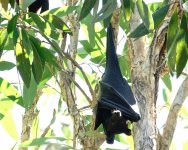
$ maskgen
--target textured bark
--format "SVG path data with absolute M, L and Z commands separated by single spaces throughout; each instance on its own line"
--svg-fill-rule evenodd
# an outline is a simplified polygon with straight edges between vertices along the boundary
M 151 150 L 155 149 L 156 150 L 160 149 L 160 138 L 156 124 L 156 106 L 159 80 L 161 72 L 165 66 L 165 61 L 166 35 L 168 23 L 170 16 L 172 15 L 175 3 L 174 3 L 168 13 L 167 17 L 158 29 L 155 31 L 151 46 L 146 48 L 146 43 L 145 36 L 137 39 L 129 39 L 128 43 L 129 45 L 129 51 L 131 63 L 131 74 L 132 78 L 133 88 L 141 116 L 141 120 L 137 123 L 135 123 L 134 130 L 134 142 L 135 150 Z M 136 8 L 131 20 L 130 25 L 132 32 L 140 23 L 140 18 Z
M 22 128 L 21 139 L 21 143 L 22 143 L 30 139 L 31 129 L 33 121 L 38 115 L 38 112 L 35 112 L 36 106 L 40 96 L 42 94 L 39 90 L 37 94 L 37 95 L 34 100 L 32 105 L 31 108 L 30 108 L 26 110 L 25 109 L 25 113 L 22 120 Z M 20 147 L 19 150 L 26 150 L 29 148 L 25 147 Z

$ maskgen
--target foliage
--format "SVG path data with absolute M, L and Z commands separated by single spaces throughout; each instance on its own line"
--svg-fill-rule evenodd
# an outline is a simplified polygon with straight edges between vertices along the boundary
M 19 74 L 15 84 L 11 81 L 7 81 L 6 77 L 0 76 L 0 122 L 5 131 L 17 142 L 19 135 L 16 128 L 16 122 L 12 113 L 12 109 L 18 105 L 25 110 L 29 110 L 35 102 L 35 97 L 40 96 L 38 91 L 47 91 L 47 94 L 58 95 L 58 108 L 54 106 L 56 110 L 60 109 L 59 114 L 67 118 L 67 108 L 64 103 L 59 100 L 61 89 L 53 82 L 55 89 L 49 85 L 52 81 L 59 80 L 58 75 L 59 71 L 67 71 L 60 67 L 68 68 L 68 63 L 71 59 L 61 50 L 61 43 L 65 36 L 72 36 L 72 31 L 69 25 L 62 19 L 72 13 L 78 15 L 84 37 L 79 39 L 79 48 L 77 49 L 76 60 L 80 66 L 88 69 L 84 69 L 92 87 L 95 87 L 101 75 L 101 70 L 103 70 L 105 65 L 105 43 L 106 33 L 105 29 L 109 24 L 114 11 L 120 6 L 120 27 L 123 31 L 123 35 L 128 35 L 128 38 L 138 38 L 145 35 L 150 40 L 160 25 L 164 21 L 171 4 L 159 3 L 146 4 L 143 0 L 122 0 L 120 5 L 116 0 L 103 0 L 102 2 L 98 0 L 85 0 L 76 6 L 66 6 L 52 9 L 41 14 L 37 14 L 26 11 L 26 8 L 33 2 L 28 0 L 24 1 L 22 8 L 10 1 L 1 1 L 0 24 L 0 72 L 7 74 L 13 70 Z M 168 25 L 166 44 L 166 59 L 170 74 L 163 75 L 162 80 L 167 88 L 163 89 L 163 96 L 166 104 L 170 103 L 167 94 L 173 90 L 172 81 L 172 76 L 175 74 L 180 77 L 187 64 L 188 56 L 188 14 L 188 1 L 183 4 L 182 16 L 179 17 L 179 12 L 175 9 Z M 57 137 L 54 130 L 51 126 L 51 132 L 49 131 L 46 137 L 37 136 L 42 132 L 37 130 L 38 123 L 32 125 L 32 129 L 36 129 L 37 134 L 32 139 L 21 144 L 18 146 L 25 147 L 56 143 L 60 142 L 67 149 L 72 149 L 71 145 L 72 131 L 66 122 L 61 122 L 63 137 Z M 123 51 L 119 59 L 120 66 L 123 74 L 130 82 L 131 77 L 127 46 L 123 46 Z M 129 22 L 131 18 L 131 13 L 135 8 L 137 6 L 142 22 L 134 31 L 130 32 L 129 27 Z M 97 135 L 90 131 L 91 123 L 91 117 L 83 113 L 82 116 L 84 121 L 87 122 L 87 133 L 90 137 Z M 134 143 L 130 137 L 126 137 L 126 142 L 121 134 L 115 140 L 129 145 L 132 149 Z M 87 103 L 84 96 L 78 91 L 79 107 L 83 107 Z M 78 68 L 76 71 L 76 79 L 81 80 L 81 84 L 85 84 L 84 76 Z M 15 54 L 10 58 L 4 57 L 7 53 Z M 59 64 L 59 59 L 64 63 L 61 67 Z M 187 147 L 187 142 L 185 142 L 183 147 Z M 10 59 L 15 57 L 15 62 Z M 36 106 L 36 111 L 40 111 Z M 60 106 L 64 106 L 63 110 Z M 63 131 L 66 127 L 67 131 Z M 82 86 L 83 90 L 86 87 Z

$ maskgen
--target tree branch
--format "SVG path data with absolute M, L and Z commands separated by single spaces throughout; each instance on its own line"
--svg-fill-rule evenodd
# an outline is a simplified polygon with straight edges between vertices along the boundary
M 183 82 L 179 89 L 175 98 L 170 108 L 170 109 L 165 126 L 163 130 L 163 133 L 161 139 L 160 137 L 161 141 L 160 149 L 164 150 L 168 150 L 170 146 L 171 142 L 173 138 L 174 132 L 176 127 L 178 116 L 178 114 L 183 104 L 183 103 L 188 95 L 188 75 L 185 80 Z

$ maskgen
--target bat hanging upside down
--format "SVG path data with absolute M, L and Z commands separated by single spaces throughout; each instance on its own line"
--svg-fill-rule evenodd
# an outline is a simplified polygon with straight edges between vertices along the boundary
M 95 130 L 100 126 L 101 122 L 102 123 L 104 131 L 106 135 L 106 139 L 107 143 L 112 144 L 113 144 L 115 136 L 115 134 L 119 134 L 124 133 L 127 135 L 131 135 L 131 131 L 128 127 L 128 122 L 136 122 L 140 120 L 140 115 L 134 111 L 130 105 L 132 105 L 136 103 L 136 102 L 131 89 L 127 82 L 123 77 L 121 73 L 117 57 L 114 43 L 113 30 L 111 24 L 110 24 L 107 30 L 107 35 L 106 66 L 105 71 L 101 81 L 100 82 L 100 95 L 99 100 L 97 105 L 96 116 L 94 131 Z

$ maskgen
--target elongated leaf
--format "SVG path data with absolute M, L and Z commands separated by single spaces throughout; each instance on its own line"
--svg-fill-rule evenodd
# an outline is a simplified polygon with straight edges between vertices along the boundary
M 170 79 L 170 75 L 168 74 L 167 74 L 163 76 L 162 79 L 163 83 L 165 84 L 169 91 L 172 91 L 172 84 Z
M 7 97 L 11 100 L 22 106 L 23 106 L 23 100 L 17 89 L 5 80 L 4 79 L 0 77 L 0 93 Z
M 85 0 L 82 7 L 79 19 L 80 21 L 88 15 L 91 11 L 91 10 L 94 6 L 96 2 L 96 0 Z
M 108 0 L 96 16 L 94 17 L 93 22 L 98 22 L 105 19 L 111 15 L 113 13 L 117 6 L 117 1 L 115 0 Z
M 56 57 L 54 56 L 52 52 L 50 52 L 50 50 L 46 48 L 43 46 L 42 46 L 41 42 L 37 39 L 30 35 L 30 37 L 29 37 L 33 44 L 37 49 L 38 55 L 39 53 L 41 60 L 42 58 L 43 63 L 46 62 L 47 62 L 57 68 L 59 68 L 59 65 L 58 65 Z
M 3 50 L 7 40 L 7 36 L 8 37 L 6 29 L 1 29 L 0 32 L 0 59 L 3 52 Z
M 21 9 L 26 10 L 29 6 L 30 5 L 36 0 L 23 0 L 21 4 L 20 2 L 20 5 L 19 5 Z
M 178 39 L 176 47 L 176 54 L 177 52 L 176 57 L 176 67 L 177 77 L 179 77 L 183 70 L 187 62 L 188 56 L 188 50 L 187 45 L 185 41 L 185 35 L 183 35 Z
M 20 44 L 21 40 L 16 44 L 16 50 L 15 48 L 16 55 L 17 67 L 22 78 L 22 79 L 27 87 L 31 86 L 30 85 L 31 75 L 31 69 L 30 62 L 28 56 L 26 52 Z
M 49 22 L 47 22 L 38 15 L 34 13 L 32 13 L 30 12 L 29 14 L 36 25 L 41 32 L 46 35 L 51 37 L 52 38 L 58 40 L 56 39 L 60 38 L 60 35 L 57 31 L 55 27 L 50 25 Z
M 93 17 L 90 13 L 87 18 L 86 16 L 86 18 L 82 20 L 82 28 L 86 34 L 87 35 L 85 36 L 89 38 L 89 42 L 91 45 L 91 47 L 94 47 L 95 43 L 95 37 L 96 35 L 94 27 L 94 22 L 93 24 L 92 19 Z
M 161 23 L 164 19 L 169 9 L 169 6 L 171 5 L 166 5 L 164 6 L 159 9 L 154 13 L 153 12 L 152 18 L 153 16 L 154 25 L 154 29 L 158 28 Z M 149 33 L 149 32 L 145 26 L 144 23 L 141 23 L 134 31 L 129 34 L 129 37 L 132 38 L 138 38 L 145 35 Z
M 131 4 L 130 0 L 125 0 L 121 1 L 123 2 L 122 6 L 123 4 L 123 9 L 124 15 L 126 20 L 129 21 L 130 20 L 131 12 Z
M 0 71 L 3 71 L 13 69 L 11 68 L 15 67 L 15 64 L 11 62 L 5 61 L 0 61 Z
M 62 6 L 64 7 L 56 8 L 52 9 L 48 11 L 46 11 L 40 15 L 44 16 L 42 15 L 52 14 L 58 17 L 62 18 L 62 17 L 67 15 L 71 13 L 76 10 L 78 10 L 76 9 L 80 7 L 77 6 Z
M 4 101 L 0 101 L 0 113 L 4 115 L 5 117 L 6 115 L 6 113 L 9 112 L 16 103 L 14 101 L 10 100 L 2 100 Z M 0 120 L 2 119 L 1 117 Z
M 143 0 L 137 0 L 136 5 L 137 3 L 137 6 L 140 16 L 141 17 L 144 24 L 148 31 L 150 31 L 154 29 L 154 24 L 152 16 L 150 12 L 150 11 L 147 6 Z
M 37 92 L 37 84 L 32 74 L 31 77 L 31 81 L 30 86 L 28 89 L 24 84 L 23 90 L 23 94 L 24 108 L 29 109 L 32 105 L 32 104 Z
M 17 19 L 18 21 L 19 14 L 18 14 L 14 16 L 13 16 L 11 20 L 9 20 L 7 30 L 10 37 L 11 38 L 13 38 L 13 35 L 16 29 Z
M 45 20 L 52 24 L 53 24 L 54 27 L 58 29 L 63 31 L 64 32 L 69 34 L 72 35 L 72 33 L 68 26 L 64 23 L 62 19 L 54 15 L 48 14 L 49 15 L 45 15 L 44 18 Z
M 111 13 L 111 15 L 103 20 L 104 28 L 107 28 L 109 25 L 111 21 L 112 15 Z M 103 0 L 103 7 L 107 2 L 109 0 Z
M 21 31 L 21 37 L 23 44 L 24 47 L 28 55 L 30 55 L 32 48 L 29 40 L 28 35 L 25 29 L 22 28 Z
M 32 71 L 36 82 L 39 83 L 42 77 L 44 66 L 44 61 L 42 61 L 40 56 L 38 52 L 38 49 L 40 49 L 40 45 L 34 44 L 31 40 L 31 44 L 33 51 L 33 57 L 34 55 L 32 66 Z
M 168 65 L 170 69 L 170 70 L 174 71 L 175 70 L 176 56 L 176 40 L 177 40 L 176 36 L 178 32 L 178 15 L 177 11 L 175 11 L 172 16 L 169 23 L 167 35 L 167 50 L 169 51 L 168 60 Z
M 41 137 L 43 138 L 38 138 L 31 140 L 26 141 L 20 144 L 20 147 L 36 146 L 41 145 L 48 144 L 52 144 L 52 143 L 56 144 L 58 142 L 59 143 L 65 141 L 66 139 L 62 137 Z
M 187 40 L 186 36 L 187 37 L 188 28 L 186 20 L 186 16 L 184 15 L 183 14 L 181 21 L 180 29 L 177 41 L 176 50 L 176 69 L 177 77 L 179 77 L 185 67 L 186 63 L 187 63 L 188 55 L 188 47 L 186 39 Z
M 6 116 L 1 120 L 1 124 L 6 131 L 13 139 L 17 141 L 18 139 L 18 134 L 15 121 L 11 112 L 9 112 L 11 111 L 7 112 Z
M 186 1 L 183 5 L 184 10 L 187 12 L 188 12 L 188 1 Z

